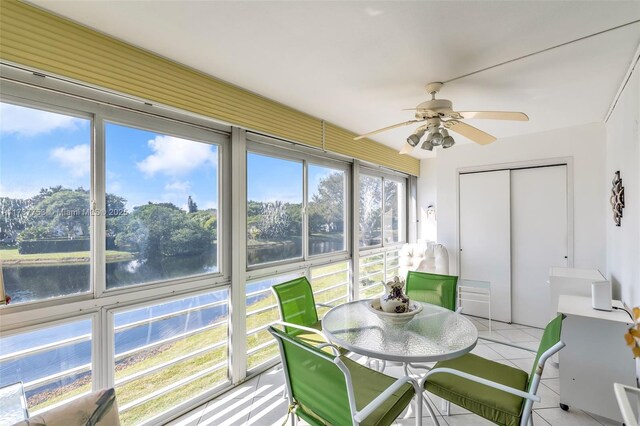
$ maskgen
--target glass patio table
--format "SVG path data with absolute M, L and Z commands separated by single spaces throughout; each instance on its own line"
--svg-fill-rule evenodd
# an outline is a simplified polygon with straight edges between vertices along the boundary
M 467 353 L 475 347 L 478 339 L 478 331 L 474 324 L 460 314 L 438 306 L 420 302 L 424 309 L 405 324 L 393 324 L 384 321 L 366 306 L 370 299 L 344 303 L 328 311 L 322 320 L 322 330 L 330 342 L 355 353 L 384 361 L 402 362 L 405 367 L 405 373 L 408 364 L 424 362 L 433 362 L 455 358 Z M 429 400 L 423 394 L 422 396 L 435 426 L 440 425 Z
M 394 324 L 385 322 L 366 306 L 369 300 L 361 300 L 343 304 L 333 308 L 326 313 L 322 321 L 322 330 L 331 342 L 354 353 L 378 359 L 405 363 L 432 362 L 456 358 L 472 350 L 476 345 L 478 338 L 478 331 L 472 322 L 460 314 L 438 306 L 422 303 L 424 309 L 405 324 Z

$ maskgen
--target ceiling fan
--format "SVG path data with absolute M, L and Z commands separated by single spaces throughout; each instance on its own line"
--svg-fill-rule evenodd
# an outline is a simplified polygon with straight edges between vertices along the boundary
M 460 121 L 464 119 L 489 119 L 523 121 L 529 121 L 528 116 L 522 112 L 500 111 L 468 111 L 460 112 L 452 110 L 452 101 L 444 99 L 436 99 L 435 97 L 445 83 L 437 82 L 426 84 L 426 89 L 433 99 L 421 103 L 416 107 L 409 110 L 415 110 L 415 119 L 389 126 L 355 137 L 354 141 L 395 128 L 415 123 L 425 123 L 416 129 L 414 133 L 407 138 L 407 142 L 399 154 L 409 154 L 419 143 L 424 134 L 428 133 L 427 137 L 420 148 L 431 151 L 433 147 L 440 146 L 444 148 L 449 148 L 455 144 L 454 138 L 449 135 L 448 130 L 458 133 L 479 144 L 484 145 L 491 143 L 497 138 L 481 130 Z

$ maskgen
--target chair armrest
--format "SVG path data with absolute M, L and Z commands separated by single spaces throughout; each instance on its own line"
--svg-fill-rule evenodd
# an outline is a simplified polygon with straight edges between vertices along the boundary
M 476 376 L 457 370 L 449 368 L 436 368 L 427 373 L 421 381 L 422 386 L 431 375 L 441 373 L 446 373 L 458 376 L 490 387 L 495 388 L 508 393 L 537 402 L 541 401 L 540 397 L 499 383 Z
M 414 391 L 418 394 L 422 391 L 417 381 L 405 375 L 397 380 L 361 410 L 354 414 L 354 419 L 356 422 L 360 423 L 370 415 L 378 407 L 388 399 L 391 395 L 405 384 L 410 382 L 414 388 Z
M 276 321 L 274 324 L 280 325 L 284 327 L 289 327 L 316 334 L 322 336 L 325 341 L 328 341 L 324 333 L 316 329 L 296 324 L 286 322 L 282 321 Z M 323 343 L 315 346 L 320 349 L 325 347 L 329 347 L 333 349 L 334 355 L 339 356 L 339 350 L 336 346 L 332 344 L 327 342 L 328 343 Z
M 636 399 L 640 394 L 640 389 L 635 388 L 618 383 L 614 383 L 614 390 L 618 405 L 624 421 L 624 424 L 628 426 L 638 426 L 638 423 L 634 413 L 634 411 L 628 397 L 627 393 L 631 393 L 636 394 Z
M 504 345 L 527 351 L 534 353 L 538 353 L 536 349 L 529 348 L 517 345 L 503 341 L 485 337 L 478 337 L 478 340 L 490 341 L 490 342 Z

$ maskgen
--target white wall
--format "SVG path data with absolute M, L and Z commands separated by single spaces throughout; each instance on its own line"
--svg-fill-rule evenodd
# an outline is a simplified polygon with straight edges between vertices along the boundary
M 436 183 L 437 240 L 448 248 L 450 256 L 450 272 L 456 274 L 458 265 L 457 206 L 457 172 L 459 168 L 565 157 L 573 157 L 574 240 L 574 266 L 580 268 L 598 268 L 604 273 L 606 269 L 606 244 L 605 217 L 608 213 L 605 178 L 605 141 L 606 137 L 604 124 L 596 123 L 546 132 L 502 139 L 486 146 L 471 144 L 457 146 L 451 149 L 438 151 L 436 160 L 423 160 L 418 187 L 420 210 L 425 210 L 434 193 L 433 183 L 434 167 Z M 424 220 L 421 225 L 422 237 L 430 232 Z M 487 241 L 487 247 L 490 251 L 491 242 Z
M 438 212 L 436 208 L 435 215 L 427 216 L 427 207 L 431 205 L 436 206 L 437 194 L 436 158 L 430 158 L 421 160 L 420 167 L 420 177 L 418 180 L 419 223 L 418 238 L 433 241 L 437 241 L 437 220 Z
M 607 246 L 607 269 L 608 277 L 616 287 L 620 288 L 622 300 L 633 306 L 640 306 L 640 133 L 639 129 L 640 111 L 640 63 L 631 76 L 606 125 L 606 165 L 605 182 L 608 198 L 615 171 L 620 171 L 625 191 L 625 206 L 620 228 L 614 225 L 610 207 L 607 209 L 606 224 Z

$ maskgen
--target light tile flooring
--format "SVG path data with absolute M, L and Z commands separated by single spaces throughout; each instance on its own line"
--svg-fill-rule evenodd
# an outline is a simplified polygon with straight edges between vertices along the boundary
M 287 402 L 282 396 L 284 387 L 283 376 L 280 366 L 276 366 L 170 423 L 171 426 L 238 425 L 253 425 L 266 426 L 283 424 L 287 410 Z M 539 391 L 542 401 L 534 405 L 534 425 L 571 426 L 587 426 L 614 425 L 618 423 L 596 417 L 580 410 L 570 409 L 567 413 L 559 408 L 559 387 L 558 368 L 547 362 Z M 488 332 L 488 320 L 469 317 L 478 328 L 480 336 L 503 340 L 536 349 L 542 334 L 542 330 L 521 325 L 492 322 L 492 332 Z M 472 352 L 480 356 L 528 371 L 531 371 L 535 354 L 507 346 L 480 341 Z M 441 401 L 437 396 L 429 395 L 438 414 L 439 423 L 444 426 L 460 426 L 491 425 L 491 423 L 452 404 L 449 416 L 442 416 Z M 402 367 L 388 367 L 384 373 L 397 377 L 403 376 Z M 409 414 L 407 418 L 399 419 L 396 425 L 415 425 L 415 419 Z M 427 410 L 423 408 L 423 425 L 432 425 Z

